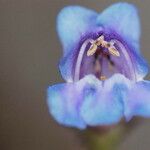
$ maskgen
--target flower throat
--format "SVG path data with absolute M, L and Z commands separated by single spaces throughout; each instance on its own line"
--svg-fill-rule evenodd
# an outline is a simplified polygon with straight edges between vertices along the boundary
M 106 40 L 103 34 L 96 39 L 88 39 L 83 43 L 81 47 L 77 58 L 76 63 L 75 71 L 74 80 L 77 81 L 82 78 L 86 75 L 90 74 L 94 74 L 98 79 L 103 80 L 104 80 L 112 76 L 113 74 L 118 73 L 124 74 L 127 77 L 133 79 L 131 78 L 136 78 L 131 75 L 135 74 L 133 72 L 133 66 L 129 55 L 122 43 L 115 39 L 112 39 L 108 41 Z

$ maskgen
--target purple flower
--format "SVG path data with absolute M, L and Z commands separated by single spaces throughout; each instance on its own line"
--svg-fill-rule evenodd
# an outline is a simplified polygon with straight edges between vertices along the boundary
M 59 67 L 62 76 L 66 81 L 66 83 L 58 84 L 48 87 L 48 104 L 50 112 L 57 122 L 66 126 L 75 127 L 82 129 L 86 128 L 88 126 L 99 126 L 117 124 L 124 116 L 128 122 L 133 116 L 150 117 L 150 82 L 143 79 L 148 72 L 148 67 L 140 52 L 139 37 L 140 39 L 140 26 L 138 14 L 136 7 L 127 3 L 117 3 L 106 9 L 106 10 L 99 14 L 94 11 L 78 6 L 70 6 L 63 9 L 58 16 L 57 23 L 57 29 L 63 48 L 63 57 L 60 62 Z

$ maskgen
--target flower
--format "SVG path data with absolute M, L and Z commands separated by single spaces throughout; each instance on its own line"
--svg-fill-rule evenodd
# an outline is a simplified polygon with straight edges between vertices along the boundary
M 100 126 L 116 124 L 124 117 L 128 122 L 132 117 L 137 116 L 150 117 L 150 82 L 143 79 L 148 74 L 148 67 L 146 62 L 142 56 L 140 50 L 139 39 L 140 41 L 140 26 L 138 14 L 136 7 L 134 5 L 123 2 L 119 2 L 109 7 L 101 13 L 99 14 L 92 10 L 78 6 L 73 6 L 65 7 L 59 14 L 57 20 L 57 29 L 63 48 L 63 57 L 60 62 L 59 67 L 62 77 L 65 79 L 66 83 L 57 84 L 49 87 L 48 90 L 48 96 L 47 101 L 50 113 L 58 123 L 71 127 L 76 127 L 80 129 L 84 129 L 88 126 Z

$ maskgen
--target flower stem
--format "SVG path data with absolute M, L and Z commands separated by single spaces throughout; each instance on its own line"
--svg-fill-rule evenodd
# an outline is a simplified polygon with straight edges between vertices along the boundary
M 88 131 L 87 130 L 85 134 L 86 136 L 86 141 L 87 139 L 86 143 L 88 144 L 87 146 L 89 150 L 115 150 L 118 145 L 121 141 L 123 137 L 123 134 L 124 130 L 120 127 L 107 132 L 108 133 L 103 133 L 99 134 L 89 130 Z
M 107 127 L 88 128 L 88 129 L 82 132 L 82 139 L 84 139 L 83 141 L 87 148 L 87 150 L 116 150 L 117 148 L 125 138 L 130 132 L 131 130 L 132 132 L 134 127 L 135 129 L 135 125 L 136 125 L 140 122 L 137 119 L 127 124 L 123 123 L 119 124 L 115 126 Z

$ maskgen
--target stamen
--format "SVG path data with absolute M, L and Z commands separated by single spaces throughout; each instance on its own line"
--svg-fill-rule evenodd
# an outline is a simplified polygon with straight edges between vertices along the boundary
M 78 57 L 76 63 L 75 69 L 75 73 L 74 80 L 77 81 L 79 80 L 80 74 L 80 68 L 84 53 L 86 48 L 89 43 L 93 43 L 95 41 L 92 39 L 87 39 L 82 45 L 80 49 Z
M 116 49 L 113 45 L 113 48 L 112 46 L 108 48 L 108 51 L 113 55 L 119 57 L 120 55 L 119 51 L 117 50 Z
M 136 78 L 135 73 L 133 67 L 134 69 L 134 66 L 131 60 L 131 58 L 129 54 L 122 43 L 120 41 L 116 40 L 112 40 L 112 42 L 116 43 L 119 47 L 119 49 L 121 49 L 122 54 L 125 58 L 128 68 L 128 71 L 132 78 L 132 79 L 136 81 Z
M 100 80 L 106 80 L 107 79 L 106 76 L 100 76 Z
M 101 36 L 97 39 L 94 41 L 94 40 L 90 43 L 92 44 L 87 52 L 87 56 L 93 56 L 91 55 L 95 54 L 96 51 L 99 45 L 100 46 L 101 44 L 102 47 L 107 48 L 110 53 L 115 56 L 119 57 L 120 55 L 119 51 L 117 51 L 117 50 L 114 46 L 114 41 L 112 41 L 108 42 L 104 40 L 104 36 L 103 35 Z
M 92 55 L 96 52 L 97 48 L 97 46 L 94 42 L 90 47 L 90 48 L 87 52 L 87 56 L 91 56 Z
M 108 63 L 108 67 L 111 72 L 113 69 L 112 63 L 109 61 Z
M 101 46 L 107 48 L 109 47 L 109 43 L 106 41 L 102 41 Z
M 96 60 L 95 65 L 95 70 L 96 72 L 100 72 L 101 70 L 101 66 L 99 60 Z
M 90 43 L 92 44 L 87 52 L 87 56 L 93 56 L 91 55 L 95 54 L 96 51 L 98 46 L 102 45 L 102 44 L 104 41 L 104 36 L 100 36 L 99 38 L 94 41 L 94 40 Z
M 104 40 L 104 36 L 103 35 L 99 37 L 96 41 L 98 46 L 102 45 L 101 44 Z

